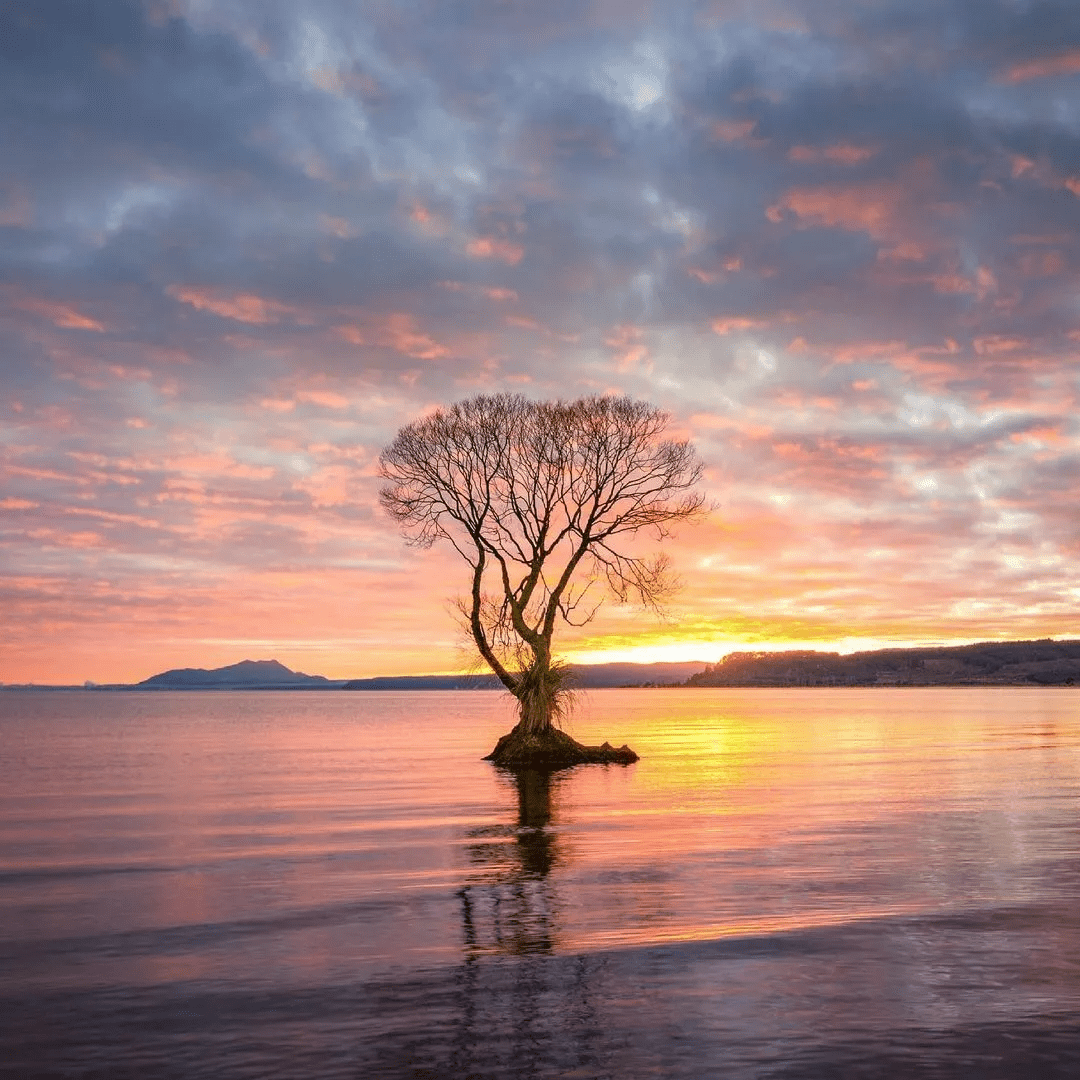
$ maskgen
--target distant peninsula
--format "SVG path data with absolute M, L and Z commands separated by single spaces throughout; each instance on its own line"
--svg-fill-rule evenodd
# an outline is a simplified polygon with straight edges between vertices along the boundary
M 164 690 L 197 689 L 336 689 L 344 685 L 344 680 L 330 680 L 322 676 L 295 672 L 275 660 L 245 660 L 238 663 L 215 669 L 188 668 L 174 669 L 157 674 L 135 685 L 135 689 Z
M 763 652 L 734 652 L 689 678 L 688 687 L 798 687 L 821 686 L 1069 686 L 1080 685 L 1080 640 L 1044 640 L 1032 641 L 992 642 L 950 647 L 894 648 L 846 654 L 811 651 Z

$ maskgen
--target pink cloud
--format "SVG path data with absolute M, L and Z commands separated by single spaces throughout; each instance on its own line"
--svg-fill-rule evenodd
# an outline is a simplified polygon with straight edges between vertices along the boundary
M 482 295 L 496 302 L 517 301 L 519 297 L 517 292 L 510 288 L 476 285 L 453 280 L 439 282 L 440 287 L 456 292 L 468 292 Z
M 895 229 L 906 194 L 899 184 L 880 182 L 876 184 L 842 187 L 792 188 L 778 201 L 767 209 L 767 218 L 776 223 L 782 222 L 785 210 L 795 215 L 801 227 L 812 225 L 824 225 L 852 231 L 865 231 L 878 238 L 890 235 Z
M 714 431 L 733 432 L 752 439 L 760 440 L 769 438 L 775 431 L 771 425 L 741 417 L 732 417 L 719 414 L 702 412 L 691 415 L 688 422 L 692 431 L 700 433 Z
M 44 317 L 59 328 L 68 329 L 90 330 L 99 333 L 104 333 L 106 328 L 103 323 L 80 312 L 73 306 L 63 302 L 28 296 L 18 296 L 13 303 L 18 309 Z
M 351 403 L 349 398 L 336 392 L 324 390 L 302 390 L 297 392 L 297 400 L 319 405 L 327 409 L 339 410 L 347 408 Z
M 449 350 L 417 326 L 416 318 L 407 312 L 394 312 L 374 320 L 377 330 L 377 339 L 380 344 L 385 345 L 404 355 L 419 359 L 433 360 L 447 355 Z
M 616 370 L 620 372 L 630 371 L 649 359 L 649 350 L 644 341 L 644 329 L 634 325 L 621 325 L 613 328 L 603 341 L 613 353 Z
M 307 476 L 294 481 L 293 488 L 304 492 L 311 496 L 312 506 L 319 507 L 340 506 L 357 503 L 357 483 L 360 478 L 356 469 L 349 464 L 332 464 L 321 467 Z
M 161 522 L 155 518 L 132 513 L 123 513 L 90 507 L 76 506 L 67 506 L 62 508 L 62 513 L 69 516 L 88 517 L 112 524 L 136 525 L 141 528 L 152 529 L 161 529 Z
M 1040 444 L 1057 444 L 1062 443 L 1064 438 L 1061 425 L 1045 425 L 1022 432 L 1011 433 L 1010 439 L 1015 442 L 1032 442 Z
M 1014 352 L 1025 347 L 1026 343 L 1023 339 L 1004 335 L 985 335 L 974 338 L 973 347 L 978 355 L 992 355 L 1005 352 Z
M 489 236 L 484 236 L 470 240 L 467 244 L 466 249 L 470 255 L 479 258 L 494 258 L 510 265 L 516 265 L 522 259 L 525 249 L 520 245 L 499 237 Z
M 338 334 L 348 343 L 359 346 L 365 344 L 367 339 L 359 326 L 351 324 L 345 324 L 336 328 Z
M 279 322 L 282 316 L 296 314 L 296 307 L 250 293 L 235 293 L 229 294 L 201 288 L 170 285 L 165 290 L 168 295 L 199 310 L 207 310 L 222 317 L 245 323 L 257 325 L 273 324 Z
M 89 482 L 85 479 L 52 469 L 6 464 L 2 466 L 3 473 L 9 476 L 38 480 L 73 481 L 77 483 Z
M 403 311 L 378 314 L 354 313 L 355 321 L 335 327 L 336 334 L 352 345 L 360 346 L 371 345 L 389 348 L 401 354 L 415 359 L 434 360 L 449 355 L 450 350 L 419 325 L 416 315 Z
M 744 317 L 715 318 L 710 325 L 717 335 L 724 336 L 733 332 L 763 327 L 768 324 L 760 320 Z
M 1080 72 L 1080 51 L 1075 49 L 1053 55 L 1033 58 L 1013 64 L 1000 76 L 1004 82 L 1017 83 L 1034 79 L 1073 75 Z
M 757 120 L 723 120 L 715 121 L 711 126 L 710 131 L 713 138 L 726 142 L 739 142 L 748 140 L 757 126 Z
M 256 466 L 240 462 L 225 452 L 201 452 L 164 457 L 160 463 L 160 468 L 169 473 L 178 474 L 183 477 L 212 478 L 225 476 L 229 477 L 262 480 L 271 478 L 277 472 L 273 466 Z
M 320 231 L 334 236 L 339 239 L 348 239 L 357 234 L 347 219 L 339 217 L 322 214 L 319 217 L 319 225 Z
M 873 360 L 889 360 L 910 350 L 907 343 L 896 339 L 890 340 L 856 340 L 846 342 L 842 345 L 819 346 L 820 350 L 826 352 L 835 363 L 847 364 Z M 803 349 L 808 348 L 807 344 L 803 342 Z
M 28 533 L 29 537 L 39 542 L 42 546 L 81 549 L 91 549 L 106 546 L 105 541 L 101 534 L 90 531 L 67 532 L 54 529 L 39 528 L 32 530 Z

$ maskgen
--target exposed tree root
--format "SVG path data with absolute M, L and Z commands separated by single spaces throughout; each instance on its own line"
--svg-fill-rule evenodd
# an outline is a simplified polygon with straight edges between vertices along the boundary
M 500 766 L 517 769 L 526 768 L 552 769 L 590 763 L 606 763 L 629 764 L 639 760 L 638 754 L 625 745 L 616 749 L 606 742 L 599 746 L 585 746 L 554 726 L 539 732 L 523 733 L 520 724 L 509 733 L 501 737 L 493 751 L 483 759 Z

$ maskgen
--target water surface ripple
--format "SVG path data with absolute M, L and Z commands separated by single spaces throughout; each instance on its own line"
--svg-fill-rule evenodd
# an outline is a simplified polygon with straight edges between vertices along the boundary
M 571 728 L 584 741 L 629 742 L 643 757 L 634 767 L 587 767 L 551 775 L 501 773 L 479 759 L 512 722 L 508 702 L 496 692 L 0 693 L 0 1077 L 322 1078 L 953 1077 L 980 1079 L 1080 1076 L 1080 692 L 1067 689 L 599 690 L 583 696 Z

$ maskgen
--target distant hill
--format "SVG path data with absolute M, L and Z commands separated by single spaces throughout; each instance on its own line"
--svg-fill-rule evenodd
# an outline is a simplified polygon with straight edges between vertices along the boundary
M 322 676 L 313 676 L 291 670 L 275 660 L 245 660 L 235 664 L 215 669 L 184 668 L 170 670 L 153 676 L 137 684 L 136 688 L 149 689 L 333 689 L 342 686 L 342 681 L 331 681 Z
M 682 685 L 686 680 L 707 666 L 702 662 L 670 662 L 650 664 L 616 663 L 593 665 L 573 665 L 576 686 L 585 689 L 633 686 Z M 501 685 L 493 674 L 463 675 L 389 676 L 351 680 L 343 684 L 345 690 L 470 690 L 499 689 Z
M 989 685 L 1080 685 L 1080 640 L 1046 641 L 990 642 L 954 647 L 896 648 L 845 654 L 811 651 L 730 653 L 720 662 L 689 678 L 688 685 L 702 687 L 868 686 L 879 685 L 940 686 Z

